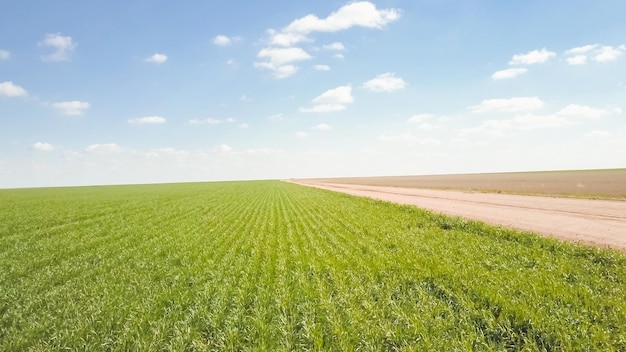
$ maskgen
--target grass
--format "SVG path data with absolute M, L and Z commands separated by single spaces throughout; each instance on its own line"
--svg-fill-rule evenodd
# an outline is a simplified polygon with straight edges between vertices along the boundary
M 431 350 L 626 351 L 626 256 L 620 252 L 576 246 L 528 234 L 437 215 L 422 210 L 275 181 L 11 190 L 0 191 L 0 351 L 39 350 L 123 351 L 300 350 L 426 351 Z

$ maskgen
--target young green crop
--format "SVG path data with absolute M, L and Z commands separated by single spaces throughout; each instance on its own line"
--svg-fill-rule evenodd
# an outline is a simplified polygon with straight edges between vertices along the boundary
M 276 181 L 210 183 L 11 190 L 0 191 L 0 351 L 29 350 L 178 350 L 182 351 L 243 350 L 365 350 L 547 350 L 626 350 L 626 256 L 622 253 L 567 244 L 529 234 L 441 216 L 410 207 L 344 195 Z

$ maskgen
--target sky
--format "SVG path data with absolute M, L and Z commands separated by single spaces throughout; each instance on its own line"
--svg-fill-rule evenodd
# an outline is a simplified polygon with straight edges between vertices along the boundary
M 0 188 L 112 184 L 387 175 L 411 175 L 626 167 L 626 21 L 624 0 L 537 0 L 515 1 L 487 0 L 404 0 L 348 1 L 272 0 L 160 1 L 6 0 L 0 2 Z

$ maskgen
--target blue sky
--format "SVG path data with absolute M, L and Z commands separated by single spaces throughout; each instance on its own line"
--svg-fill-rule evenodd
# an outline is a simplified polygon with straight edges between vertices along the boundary
M 425 174 L 626 167 L 626 66 L 626 1 L 580 1 L 420 0 L 340 1 L 238 1 L 104 1 L 3 1 L 0 5 L 0 187 L 14 187 L 312 177 Z

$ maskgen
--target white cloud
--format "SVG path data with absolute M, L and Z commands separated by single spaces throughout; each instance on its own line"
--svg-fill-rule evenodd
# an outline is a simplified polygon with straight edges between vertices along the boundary
M 197 125 L 207 124 L 210 125 L 216 125 L 226 123 L 232 123 L 236 122 L 236 119 L 229 117 L 230 118 L 222 119 L 208 118 L 203 120 L 197 119 L 193 119 L 189 121 L 190 124 Z
M 381 29 L 389 23 L 399 19 L 400 11 L 396 9 L 377 9 L 375 5 L 367 1 L 355 1 L 347 4 L 331 14 L 326 18 L 319 18 L 315 15 L 311 14 L 295 20 L 279 31 L 272 29 L 268 29 L 270 47 L 263 48 L 256 57 L 268 60 L 254 63 L 255 67 L 274 71 L 274 76 L 279 79 L 286 78 L 295 74 L 300 68 L 293 63 L 310 59 L 310 55 L 302 49 L 293 46 L 299 43 L 312 41 L 309 35 L 315 32 L 334 32 L 348 29 L 352 27 L 360 27 Z M 329 50 L 345 50 L 343 43 L 336 42 L 323 47 Z M 344 55 L 334 57 L 340 58 Z
M 601 109 L 593 108 L 588 106 L 573 104 L 571 104 L 556 113 L 557 116 L 565 117 L 578 118 L 585 118 L 594 119 L 602 117 L 612 113 L 610 111 L 605 109 Z M 613 111 L 615 113 L 621 113 L 621 109 L 618 108 Z
M 283 31 L 287 33 L 298 33 L 307 34 L 313 32 L 334 32 L 348 29 L 357 26 L 361 27 L 379 29 L 396 20 L 400 17 L 400 11 L 396 9 L 387 9 L 381 10 L 377 9 L 375 5 L 367 1 L 349 3 L 338 10 L 332 13 L 326 19 L 321 19 L 316 16 L 311 14 L 291 22 Z
M 104 144 L 93 144 L 86 147 L 85 151 L 95 153 L 106 154 L 115 153 L 119 153 L 123 150 L 120 146 L 115 143 L 106 143 Z
M 339 59 L 343 59 L 346 57 L 342 54 L 336 54 L 332 56 L 334 57 L 332 58 Z
M 128 122 L 132 124 L 162 124 L 166 122 L 166 119 L 160 116 L 146 116 L 148 117 L 135 118 L 129 119 Z
M 320 130 L 324 131 L 331 130 L 331 126 L 327 124 L 321 123 L 323 124 L 319 124 L 313 127 L 313 129 Z
M 583 65 L 587 63 L 587 56 L 585 55 L 575 55 L 577 56 L 569 57 L 565 60 L 571 65 Z
M 167 61 L 168 59 L 167 55 L 159 53 L 156 53 L 151 56 L 145 59 L 144 61 L 154 63 L 161 64 Z
M 227 46 L 232 44 L 233 40 L 227 36 L 225 35 L 216 35 L 218 36 L 214 37 L 213 42 L 215 45 L 222 46 Z
M 349 85 L 345 85 L 327 91 L 312 100 L 315 104 L 344 104 L 351 103 L 355 100 L 351 94 L 353 88 Z
M 410 117 L 407 121 L 408 124 L 419 124 L 431 119 L 435 117 L 435 115 L 433 114 L 418 114 Z
M 51 48 L 55 51 L 48 55 L 42 56 L 43 61 L 57 62 L 64 61 L 69 61 L 74 51 L 78 44 L 73 42 L 72 38 L 69 36 L 63 36 L 59 33 L 54 34 L 46 34 L 45 38 L 37 44 L 41 47 L 46 47 Z
M 300 107 L 299 112 L 312 113 L 323 113 L 341 111 L 346 109 L 347 107 L 345 105 L 339 104 L 318 104 L 311 108 Z
M 315 70 L 322 71 L 327 71 L 331 70 L 330 66 L 326 65 L 315 65 L 314 68 Z
M 216 45 L 223 46 L 227 46 L 231 44 L 232 42 L 232 41 L 228 36 L 222 35 L 216 35 L 218 36 L 214 37 L 213 42 Z
M 394 73 L 385 73 L 379 75 L 363 84 L 363 87 L 373 92 L 390 92 L 403 89 L 405 88 L 407 84 L 402 78 L 396 77 Z
M 0 83 L 0 96 L 15 97 L 24 96 L 28 95 L 27 94 L 26 90 L 19 86 L 14 84 L 12 81 L 8 81 Z
M 600 51 L 592 58 L 596 61 L 602 63 L 613 61 L 623 55 L 626 50 L 626 46 L 622 45 L 618 47 L 604 46 L 598 50 Z
M 54 150 L 54 146 L 51 144 L 43 142 L 37 142 L 32 145 L 32 148 L 37 151 L 52 151 Z
M 353 88 L 349 85 L 345 85 L 327 91 L 312 100 L 315 105 L 311 108 L 300 108 L 301 112 L 321 113 L 339 111 L 346 109 L 346 104 L 353 103 L 354 99 L 351 93 Z
M 590 44 L 592 45 L 587 45 L 570 49 L 565 52 L 566 55 L 579 55 L 586 54 L 591 51 L 598 47 L 598 44 Z
M 474 113 L 501 112 L 516 112 L 528 110 L 533 110 L 542 108 L 544 105 L 543 101 L 537 97 L 515 97 L 508 99 L 492 99 L 484 100 L 478 105 L 468 107 L 469 110 Z
M 265 48 L 260 51 L 257 56 L 260 59 L 265 59 L 266 61 L 253 63 L 255 67 L 274 71 L 274 76 L 279 79 L 286 78 L 296 73 L 299 68 L 292 63 L 312 59 L 311 55 L 301 48 L 292 47 L 290 48 Z
M 74 116 L 82 115 L 85 111 L 89 109 L 91 105 L 87 102 L 77 101 L 68 101 L 64 102 L 60 102 L 52 103 L 52 107 L 60 111 L 63 115 Z
M 10 52 L 6 50 L 0 50 L 0 60 L 6 60 L 10 58 Z
M 582 65 L 587 63 L 590 59 L 596 62 L 603 63 L 614 61 L 623 55 L 626 51 L 626 46 L 623 45 L 615 47 L 611 46 L 596 44 L 592 44 L 570 49 L 564 53 L 571 56 L 566 59 L 570 65 Z
M 270 41 L 269 41 L 271 45 L 288 47 L 303 42 L 307 42 L 311 40 L 305 36 L 307 35 L 296 33 L 282 33 L 271 29 L 267 31 L 270 35 Z
M 544 48 L 540 50 L 534 50 L 529 52 L 525 54 L 518 54 L 514 55 L 509 64 L 514 65 L 521 65 L 519 64 L 528 65 L 542 63 L 544 63 L 552 57 L 556 56 L 556 53 L 547 50 Z
M 249 126 L 249 124 L 244 122 L 245 123 L 242 123 L 238 124 L 238 127 L 244 129 L 248 128 Z
M 508 79 L 512 79 L 524 74 L 528 71 L 526 68 L 509 68 L 511 69 L 506 69 L 498 71 L 492 74 L 491 78 L 494 80 Z
M 345 50 L 345 46 L 340 42 L 336 42 L 326 45 L 323 46 L 323 49 L 330 50 L 340 51 L 344 51 Z
M 484 121 L 480 126 L 461 130 L 460 136 L 477 135 L 502 136 L 509 132 L 518 131 L 524 131 L 559 127 L 567 125 L 578 124 L 587 119 L 596 119 L 614 113 L 619 113 L 619 109 L 610 110 L 593 108 L 581 105 L 571 104 L 555 113 L 546 115 L 526 114 L 518 115 L 510 119 L 496 119 Z

